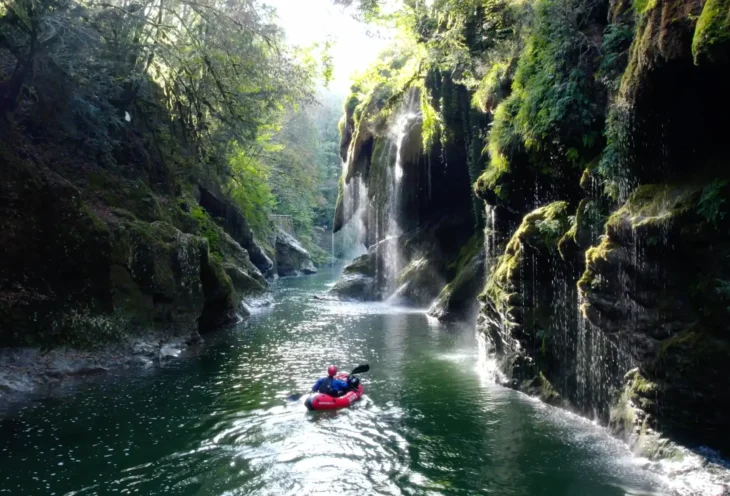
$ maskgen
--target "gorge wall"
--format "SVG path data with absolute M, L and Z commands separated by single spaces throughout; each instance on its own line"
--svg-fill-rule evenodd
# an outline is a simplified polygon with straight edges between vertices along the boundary
M 505 251 L 491 261 L 479 325 L 500 364 L 504 383 L 575 409 L 608 425 L 651 455 L 664 454 L 652 432 L 659 431 L 688 444 L 709 446 L 727 453 L 730 446 L 720 434 L 728 418 L 728 337 L 724 330 L 728 320 L 725 289 L 728 227 L 726 216 L 728 156 L 720 136 L 729 129 L 723 117 L 730 108 L 730 95 L 722 88 L 729 80 L 727 59 L 713 54 L 722 45 L 706 33 L 705 20 L 716 7 L 710 2 L 632 4 L 610 3 L 598 61 L 585 72 L 597 80 L 610 54 L 613 32 L 626 29 L 626 68 L 602 89 L 584 86 L 593 104 L 606 97 L 605 143 L 595 150 L 584 140 L 553 167 L 567 184 L 558 191 L 535 165 L 544 157 L 515 131 L 506 147 L 493 136 L 489 139 L 494 155 L 475 188 L 500 220 L 492 226 Z M 516 124 L 527 102 L 515 91 L 497 108 L 494 127 Z M 514 213 L 527 212 L 532 205 L 513 191 L 515 181 L 509 174 L 533 178 L 538 208 L 525 214 L 515 229 Z M 556 121 L 555 133 L 559 140 L 570 138 L 569 122 Z M 710 23 L 726 23 L 729 8 L 725 6 L 720 19 Z M 514 112 L 514 118 L 500 118 L 500 110 Z M 530 93 L 529 77 L 523 80 L 525 92 Z M 579 52 L 572 63 L 581 64 Z M 564 72 L 567 83 L 574 75 Z
M 722 433 L 728 420 L 730 364 L 730 276 L 729 155 L 726 148 L 730 102 L 730 4 L 722 1 L 614 1 L 542 0 L 531 6 L 501 2 L 471 2 L 460 34 L 468 50 L 467 63 L 457 64 L 448 77 L 431 68 L 409 91 L 364 100 L 353 97 L 347 104 L 342 133 L 345 165 L 335 223 L 336 229 L 356 225 L 369 252 L 350 265 L 334 290 L 339 296 L 381 300 L 396 293 L 419 305 L 435 302 L 430 313 L 440 318 L 461 317 L 479 293 L 478 328 L 498 365 L 500 382 L 600 421 L 651 458 L 678 456 L 662 435 L 692 447 L 705 446 L 729 455 L 730 441 Z M 427 22 L 427 11 L 418 23 L 419 43 L 431 48 L 454 27 Z M 439 137 L 423 146 L 426 124 L 435 108 L 441 123 Z M 410 119 L 413 102 L 424 98 L 436 104 L 421 106 Z M 408 124 L 401 140 L 396 139 L 404 118 Z M 385 118 L 372 111 L 391 107 Z M 397 218 L 399 230 L 393 231 L 390 219 Z M 390 269 L 395 252 L 400 261 Z

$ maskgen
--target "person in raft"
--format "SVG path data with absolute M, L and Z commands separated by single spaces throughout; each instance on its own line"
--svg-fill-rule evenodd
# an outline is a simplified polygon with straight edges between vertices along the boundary
M 327 369 L 328 376 L 317 380 L 312 389 L 313 392 L 317 392 L 322 394 L 326 394 L 334 397 L 338 397 L 346 393 L 349 387 L 348 382 L 334 378 L 338 370 L 336 366 L 330 365 Z

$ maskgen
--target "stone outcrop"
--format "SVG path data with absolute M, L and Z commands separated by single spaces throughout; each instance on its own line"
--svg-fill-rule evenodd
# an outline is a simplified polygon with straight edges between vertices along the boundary
M 198 188 L 200 205 L 214 218 L 221 219 L 222 227 L 241 247 L 247 251 L 253 264 L 264 274 L 273 268 L 274 263 L 255 239 L 246 219 L 237 207 L 212 190 L 199 185 Z
M 367 253 L 357 258 L 345 268 L 342 276 L 333 287 L 330 291 L 331 294 L 345 300 L 376 301 L 382 299 L 382 295 L 379 290 L 376 282 L 377 262 L 377 257 L 375 247 Z
M 276 270 L 278 275 L 284 277 L 288 276 L 307 275 L 316 274 L 317 270 L 312 261 L 309 252 L 291 235 L 281 230 L 277 230 L 275 238 L 276 264 Z
M 464 112 L 471 116 L 469 96 L 464 88 L 453 83 L 448 76 L 434 73 L 429 80 L 432 101 L 439 101 L 440 96 L 448 96 L 444 112 L 444 124 L 450 131 L 449 140 L 425 139 L 421 111 L 425 99 L 419 90 L 412 90 L 401 96 L 399 109 L 386 116 L 380 112 L 386 100 L 374 99 L 360 103 L 355 101 L 346 107 L 342 146 L 348 164 L 342 178 L 334 222 L 335 233 L 351 222 L 362 225 L 361 240 L 376 259 L 375 290 L 371 289 L 371 280 L 346 274 L 347 282 L 342 285 L 353 293 L 366 290 L 368 299 L 394 296 L 403 303 L 419 306 L 429 306 L 453 275 L 446 267 L 458 257 L 461 248 L 472 235 L 479 221 L 474 207 L 469 166 L 476 153 L 475 136 L 462 127 Z M 398 245 L 384 250 L 383 243 L 394 242 Z
M 455 274 L 451 281 L 441 290 L 438 296 L 429 309 L 428 314 L 442 321 L 470 320 L 475 316 L 478 309 L 477 297 L 483 290 L 485 282 L 485 274 L 486 256 L 483 244 L 483 236 L 475 236 L 478 249 L 474 252 L 473 246 L 462 254 L 455 265 Z M 470 247 L 472 243 L 466 247 Z

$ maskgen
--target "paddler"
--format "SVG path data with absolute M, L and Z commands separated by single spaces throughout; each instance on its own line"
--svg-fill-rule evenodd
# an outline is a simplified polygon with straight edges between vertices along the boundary
M 327 369 L 328 376 L 319 379 L 313 386 L 312 391 L 331 396 L 337 397 L 347 392 L 349 385 L 346 381 L 334 378 L 338 370 L 336 366 L 330 365 Z

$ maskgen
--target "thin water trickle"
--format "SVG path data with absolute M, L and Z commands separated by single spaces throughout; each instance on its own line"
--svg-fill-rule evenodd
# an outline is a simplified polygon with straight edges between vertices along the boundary
M 497 235 L 496 226 L 497 219 L 496 216 L 496 208 L 485 203 L 485 227 L 484 232 L 485 254 L 485 266 L 488 274 L 496 256 L 497 256 L 496 235 Z

